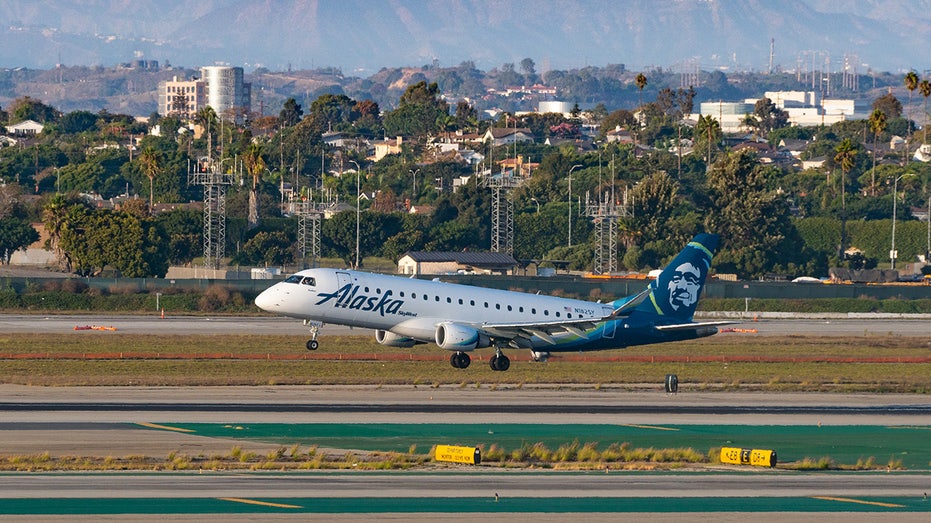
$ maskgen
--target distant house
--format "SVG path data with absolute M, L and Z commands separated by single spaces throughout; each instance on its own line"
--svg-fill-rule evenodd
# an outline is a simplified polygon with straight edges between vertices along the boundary
M 369 159 L 376 162 L 389 155 L 400 154 L 402 151 L 403 138 L 399 136 L 394 140 L 386 140 L 376 141 L 374 144 L 374 149 L 375 151 L 373 156 L 369 157 Z
M 11 135 L 18 136 L 27 136 L 39 134 L 43 131 L 45 125 L 31 120 L 26 120 L 6 127 L 6 132 Z
M 778 145 L 778 149 L 789 153 L 793 158 L 800 159 L 802 154 L 808 146 L 810 142 L 808 140 L 800 139 L 781 139 Z
M 434 252 L 410 251 L 398 260 L 398 273 L 409 275 L 470 273 L 491 274 L 507 274 L 512 272 L 518 263 L 512 256 L 504 253 L 490 252 Z
M 492 145 L 497 146 L 522 142 L 534 142 L 534 138 L 529 128 L 489 128 L 483 136 L 483 142 L 491 142 Z

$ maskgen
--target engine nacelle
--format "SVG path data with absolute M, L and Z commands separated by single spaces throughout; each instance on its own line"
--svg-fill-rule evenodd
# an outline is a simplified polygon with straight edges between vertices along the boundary
M 382 345 L 394 347 L 413 347 L 417 342 L 411 338 L 400 336 L 391 332 L 383 330 L 375 330 L 375 338 L 378 343 Z
M 437 326 L 435 334 L 435 340 L 437 345 L 441 348 L 453 351 L 470 351 L 476 348 L 487 347 L 491 345 L 490 339 L 482 333 L 470 327 L 450 322 L 444 322 Z

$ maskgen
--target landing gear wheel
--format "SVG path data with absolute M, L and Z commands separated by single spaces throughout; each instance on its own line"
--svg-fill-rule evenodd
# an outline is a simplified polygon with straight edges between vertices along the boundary
M 471 359 L 469 355 L 463 352 L 456 352 L 450 355 L 450 363 L 454 368 L 463 369 L 467 368 L 471 364 Z
M 510 361 L 508 357 L 502 354 L 493 356 L 490 360 L 490 366 L 492 370 L 497 371 L 507 371 L 510 365 Z
M 319 346 L 319 342 L 315 339 L 312 339 L 307 341 L 306 346 L 307 350 L 312 351 L 313 351 L 317 350 Z

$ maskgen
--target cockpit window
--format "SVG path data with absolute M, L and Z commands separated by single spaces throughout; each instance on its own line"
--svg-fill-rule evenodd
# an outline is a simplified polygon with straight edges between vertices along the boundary
M 304 285 L 315 286 L 315 279 L 312 277 L 304 277 L 300 283 Z
M 296 284 L 300 283 L 303 277 L 299 275 L 295 274 L 290 276 L 283 282 L 289 283 L 293 283 Z

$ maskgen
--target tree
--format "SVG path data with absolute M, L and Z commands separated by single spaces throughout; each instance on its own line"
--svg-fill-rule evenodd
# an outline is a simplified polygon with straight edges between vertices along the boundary
M 647 77 L 642 73 L 638 73 L 635 79 L 635 84 L 638 89 L 638 123 L 639 127 L 643 127 L 643 107 L 642 96 L 644 88 L 647 86 L 648 82 Z M 638 135 L 640 131 L 638 128 Z
M 718 143 L 723 135 L 719 121 L 708 115 L 699 116 L 694 132 L 698 142 L 706 145 L 707 149 L 706 165 L 711 165 L 712 161 L 712 150 L 715 144 Z
M 753 118 L 746 121 L 759 131 L 761 135 L 768 136 L 770 132 L 788 125 L 788 113 L 780 109 L 768 98 L 765 97 L 757 100 L 754 106 Z
M 530 58 L 525 58 L 521 60 L 520 65 L 522 73 L 526 75 L 532 75 L 536 74 L 535 71 L 535 62 Z
M 39 234 L 28 221 L 13 217 L 6 217 L 0 221 L 0 263 L 9 265 L 12 254 L 17 250 L 21 250 L 25 251 L 28 246 L 39 240 Z
M 908 102 L 909 113 L 907 118 L 909 122 L 908 130 L 909 130 L 906 140 L 906 143 L 908 143 L 910 136 L 911 122 L 910 111 L 913 92 L 919 87 L 919 79 L 917 75 L 914 71 L 909 71 L 904 78 L 904 83 L 909 93 Z
M 872 106 L 873 110 L 879 110 L 886 114 L 888 119 L 895 119 L 900 117 L 902 113 L 902 104 L 892 93 L 888 93 L 880 97 L 875 100 Z
M 448 105 L 442 98 L 436 83 L 427 84 L 424 80 L 408 87 L 400 99 L 398 109 L 386 113 L 383 120 L 386 132 L 390 135 L 400 135 L 415 136 L 421 141 L 437 130 L 437 121 L 449 114 Z
M 154 201 L 153 197 L 154 193 L 154 180 L 159 173 L 161 160 L 158 151 L 152 147 L 146 147 L 139 156 L 139 161 L 142 165 L 142 169 L 150 181 L 149 194 L 149 213 L 153 212 Z
M 857 152 L 850 139 L 844 139 L 835 149 L 834 163 L 841 167 L 843 175 L 841 182 L 842 201 L 841 222 L 841 236 L 838 257 L 842 257 L 846 249 L 846 186 L 849 172 L 855 166 Z
M 208 142 L 207 151 L 208 158 L 212 158 L 212 129 L 216 127 L 218 120 L 217 114 L 211 106 L 207 106 L 197 111 L 195 118 L 195 124 L 202 126 L 205 130 L 207 134 L 207 138 Z
M 927 106 L 928 97 L 931 96 L 931 83 L 926 78 L 919 83 L 918 89 L 920 93 L 924 99 L 924 111 L 926 116 L 926 120 L 930 119 Z M 924 131 L 923 143 L 927 143 L 927 130 L 928 124 L 927 122 L 923 125 Z
M 707 230 L 720 234 L 722 239 L 722 251 L 715 261 L 718 270 L 725 272 L 736 272 L 746 277 L 761 277 L 764 273 L 785 267 L 800 254 L 801 246 L 792 241 L 794 228 L 791 222 L 788 204 L 777 192 L 768 187 L 768 178 L 774 174 L 766 167 L 760 164 L 755 153 L 749 150 L 743 150 L 735 154 L 727 155 L 713 165 L 708 174 L 707 183 L 708 193 L 711 204 L 706 217 Z
M 282 128 L 294 126 L 300 121 L 303 115 L 303 111 L 301 105 L 300 106 L 293 97 L 287 99 L 284 104 L 282 109 L 279 114 L 279 124 Z
M 249 197 L 249 206 L 247 222 L 249 229 L 253 228 L 258 224 L 259 218 L 258 213 L 257 190 L 261 175 L 266 171 L 266 164 L 262 156 L 263 150 L 262 145 L 252 142 L 243 153 L 243 159 L 247 172 L 252 178 L 252 185 Z
M 885 114 L 877 109 L 872 112 L 869 119 L 869 125 L 874 137 L 872 160 L 872 167 L 870 189 L 871 196 L 875 196 L 875 181 L 876 159 L 879 152 L 877 145 L 880 134 L 885 130 L 887 123 Z

